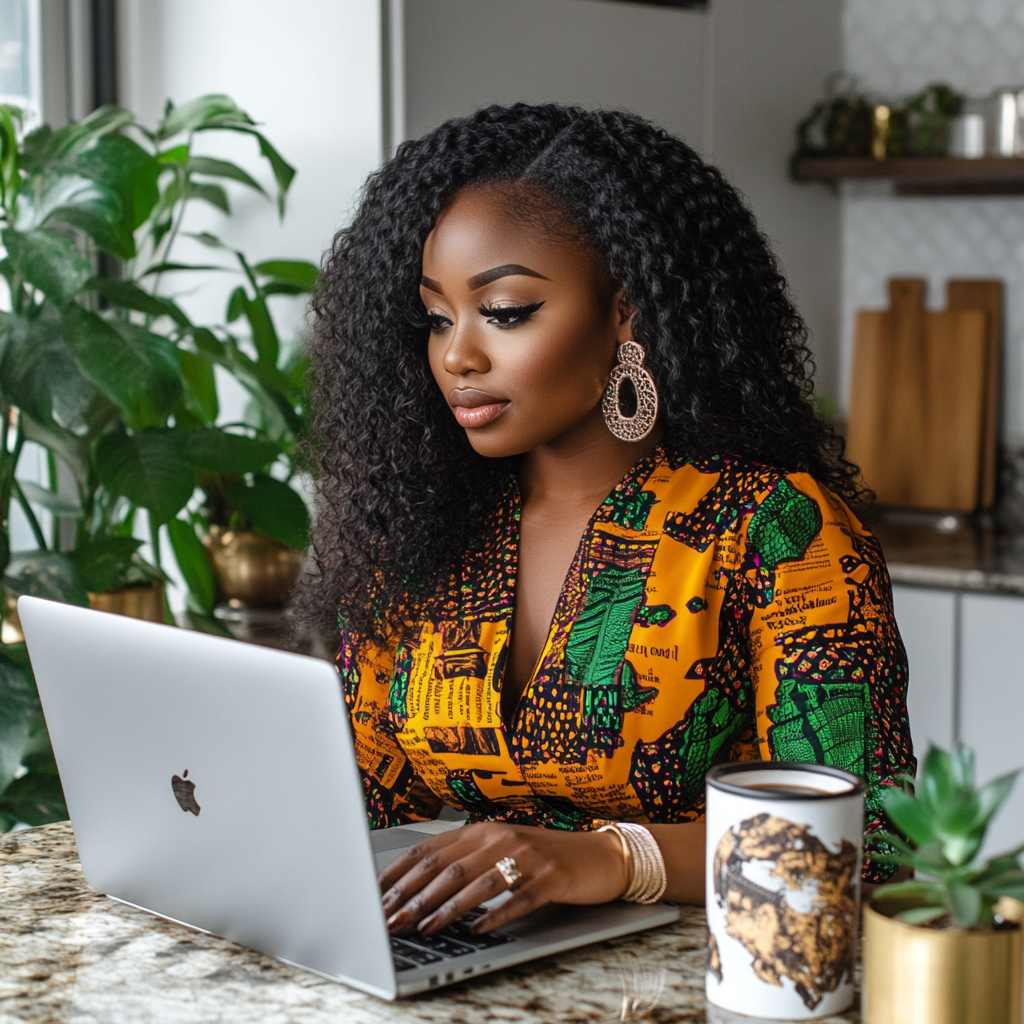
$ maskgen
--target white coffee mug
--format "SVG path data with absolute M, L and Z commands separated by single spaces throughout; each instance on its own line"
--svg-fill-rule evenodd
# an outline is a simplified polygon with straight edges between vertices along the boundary
M 709 943 L 706 995 L 709 1002 L 731 1012 L 772 1020 L 803 1020 L 843 1013 L 854 1001 L 853 975 L 858 921 L 865 784 L 859 777 L 836 768 L 792 762 L 744 762 L 717 765 L 706 776 L 707 838 L 706 897 Z

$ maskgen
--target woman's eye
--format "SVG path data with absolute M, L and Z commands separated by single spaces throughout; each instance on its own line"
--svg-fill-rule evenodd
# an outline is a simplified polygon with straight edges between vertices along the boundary
M 441 314 L 435 313 L 427 313 L 427 320 L 431 333 L 437 334 L 442 333 L 447 329 L 452 326 L 452 321 L 447 317 Z
M 481 306 L 479 310 L 480 314 L 488 318 L 487 322 L 502 328 L 511 328 L 525 323 L 529 317 L 543 306 L 544 301 L 523 305 L 506 305 L 498 307 Z

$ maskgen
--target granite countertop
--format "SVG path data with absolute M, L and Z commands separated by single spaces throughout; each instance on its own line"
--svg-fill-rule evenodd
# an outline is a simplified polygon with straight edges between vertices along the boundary
M 881 542 L 892 583 L 987 592 L 1024 595 L 1024 532 L 998 529 L 990 524 L 965 524 L 953 517 L 933 517 L 933 522 L 922 516 L 872 522 L 869 527 Z
M 109 899 L 87 888 L 81 872 L 69 823 L 59 823 L 0 837 L 0 1023 L 145 1024 L 152 1022 L 239 1024 L 377 1024 L 381 1022 L 475 1024 L 500 1021 L 545 1024 L 582 1021 L 751 1022 L 704 1006 L 705 931 L 703 911 L 684 907 L 679 924 L 580 949 L 395 1003 L 381 1001 L 229 942 L 166 922 Z M 860 1018 L 853 1012 L 826 1021 L 850 1024 Z

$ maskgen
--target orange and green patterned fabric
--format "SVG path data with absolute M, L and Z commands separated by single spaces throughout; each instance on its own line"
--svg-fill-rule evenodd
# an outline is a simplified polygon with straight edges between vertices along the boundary
M 387 650 L 360 641 L 343 630 L 338 663 L 353 730 L 372 828 L 437 816 L 442 802 L 464 809 L 471 817 L 576 830 L 607 819 L 674 823 L 698 820 L 704 812 L 704 773 L 718 761 L 771 759 L 822 763 L 849 770 L 867 779 L 867 830 L 881 827 L 881 794 L 914 766 L 906 709 L 907 661 L 893 616 L 891 591 L 880 547 L 843 502 L 805 473 L 786 474 L 726 457 L 682 461 L 659 447 L 635 466 L 591 517 L 563 586 L 539 663 L 509 728 L 501 721 L 500 694 L 514 608 L 520 499 L 515 482 L 453 570 L 445 594 L 422 612 Z M 865 878 L 876 878 L 879 869 L 865 865 Z

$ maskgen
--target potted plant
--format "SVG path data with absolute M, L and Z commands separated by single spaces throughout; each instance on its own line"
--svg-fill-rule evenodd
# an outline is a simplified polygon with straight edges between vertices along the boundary
M 917 780 L 905 778 L 905 789 L 886 793 L 883 806 L 891 821 L 910 841 L 889 833 L 878 834 L 874 861 L 914 868 L 916 879 L 879 886 L 864 913 L 863 991 L 862 1004 L 865 1024 L 1019 1024 L 1021 1017 L 1024 934 L 1021 929 L 1024 876 L 1019 861 L 1024 845 L 999 856 L 979 857 L 989 823 L 1008 795 L 1017 772 L 995 779 L 979 790 L 975 788 L 973 752 L 960 745 L 951 754 L 932 745 Z
M 240 252 L 208 264 L 184 264 L 174 257 L 189 205 L 199 202 L 230 212 L 225 180 L 268 195 L 248 170 L 198 151 L 204 132 L 227 131 L 251 136 L 270 169 L 280 214 L 294 172 L 244 111 L 226 96 L 207 96 L 167 110 L 155 129 L 146 129 L 127 111 L 106 107 L 57 132 L 46 126 L 24 135 L 16 111 L 0 105 L 0 279 L 6 284 L 6 310 L 0 313 L 0 569 L 4 585 L 0 655 L 0 832 L 17 823 L 42 824 L 67 814 L 14 610 L 16 598 L 24 592 L 166 620 L 161 538 L 167 536 L 200 624 L 214 630 L 215 585 L 203 537 L 208 531 L 209 481 L 220 481 L 245 524 L 303 546 L 307 519 L 303 502 L 286 482 L 296 471 L 296 439 L 304 427 L 303 366 L 296 346 L 281 345 L 267 302 L 268 296 L 309 291 L 317 269 L 306 262 L 277 260 L 251 265 Z M 241 276 L 225 324 L 196 324 L 165 291 L 180 271 Z M 230 374 L 251 396 L 250 408 L 240 422 L 221 423 L 216 374 Z M 29 441 L 43 447 L 50 469 L 42 483 L 18 477 L 19 460 Z M 35 550 L 10 552 L 10 508 L 20 506 L 35 538 Z M 147 522 L 151 561 L 141 560 L 138 526 Z M 199 239 L 227 251 L 210 235 Z M 233 320 L 248 327 L 236 333 Z

